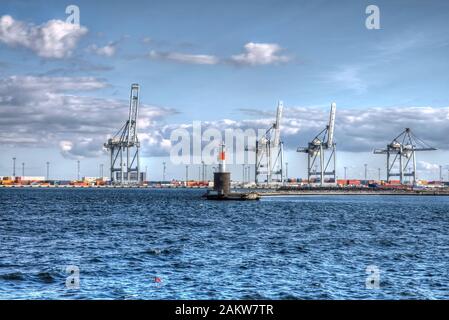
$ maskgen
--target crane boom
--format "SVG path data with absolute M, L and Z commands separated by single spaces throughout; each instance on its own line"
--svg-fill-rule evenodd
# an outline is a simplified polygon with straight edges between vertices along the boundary
M 333 145 L 334 131 L 335 122 L 336 110 L 336 103 L 332 103 L 331 106 L 329 121 L 328 128 L 328 134 L 327 141 L 326 143 L 327 147 L 331 147 Z
M 132 84 L 131 88 L 130 99 L 129 113 L 128 124 L 128 143 L 132 144 L 136 143 L 137 137 L 137 119 L 138 115 L 139 97 L 139 85 L 137 84 Z
M 280 142 L 280 124 L 282 116 L 283 110 L 283 102 L 279 100 L 278 104 L 276 116 L 276 122 L 275 122 L 273 127 L 274 129 L 274 137 L 273 142 L 274 146 L 278 146 Z

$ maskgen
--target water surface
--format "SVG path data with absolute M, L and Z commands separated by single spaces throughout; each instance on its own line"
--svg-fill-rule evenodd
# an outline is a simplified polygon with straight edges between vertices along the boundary
M 218 202 L 202 200 L 202 190 L 110 189 L 4 189 L 0 190 L 0 299 L 417 299 L 449 299 L 449 197 L 387 196 L 315 196 L 266 198 L 258 202 Z M 77 265 L 80 270 L 80 290 L 65 288 L 67 265 Z M 365 269 L 372 264 L 380 269 L 380 289 L 367 289 L 365 283 L 368 276 Z M 161 282 L 155 282 L 155 277 L 161 278 Z

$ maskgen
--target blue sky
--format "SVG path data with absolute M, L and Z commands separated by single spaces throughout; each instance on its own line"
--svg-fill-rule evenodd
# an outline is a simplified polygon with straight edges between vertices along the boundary
M 310 108 L 310 120 L 322 125 L 326 120 L 313 115 L 314 109 L 319 114 L 335 101 L 340 109 L 345 111 L 346 121 L 350 121 L 350 109 L 360 118 L 367 117 L 363 112 L 372 108 L 400 111 L 409 118 L 387 119 L 367 129 L 363 127 L 353 132 L 336 132 L 336 138 L 342 146 L 340 165 L 354 167 L 354 175 L 361 175 L 364 161 L 377 169 L 385 160 L 370 154 L 371 149 L 357 147 L 353 135 L 377 136 L 369 142 L 373 149 L 387 143 L 409 123 L 420 136 L 435 143 L 440 152 L 422 156 L 422 176 L 434 177 L 437 164 L 445 165 L 449 127 L 443 120 L 449 117 L 449 3 L 445 1 L 394 1 L 84 1 L 1 1 L 0 17 L 10 16 L 17 26 L 27 26 L 28 39 L 14 39 L 12 34 L 0 33 L 0 73 L 2 102 L 10 95 L 23 94 L 40 99 L 37 107 L 27 103 L 0 104 L 0 115 L 11 120 L 0 122 L 0 175 L 10 174 L 11 157 L 15 156 L 29 163 L 29 174 L 40 175 L 46 160 L 54 162 L 54 174 L 66 178 L 74 178 L 70 171 L 76 159 L 82 159 L 85 175 L 97 175 L 99 163 L 107 163 L 106 155 L 94 151 L 93 145 L 101 146 L 107 127 L 98 132 L 79 123 L 70 130 L 60 129 L 71 122 L 70 115 L 87 119 L 91 111 L 88 107 L 77 109 L 78 104 L 70 105 L 47 105 L 44 97 L 56 95 L 61 98 L 71 96 L 97 99 L 92 105 L 98 112 L 108 100 L 126 101 L 131 83 L 138 82 L 141 86 L 142 103 L 148 108 L 151 125 L 141 130 L 152 137 L 157 128 L 156 143 L 148 137 L 147 153 L 143 161 L 155 179 L 160 178 L 164 152 L 160 147 L 168 129 L 197 120 L 217 122 L 227 118 L 235 121 L 265 119 L 274 111 L 277 101 L 282 99 L 286 107 L 286 117 L 292 120 L 285 125 L 293 124 L 295 108 Z M 65 7 L 75 3 L 80 9 L 80 21 L 85 33 L 71 36 L 73 42 L 63 44 L 42 42 L 38 28 L 52 20 L 66 21 Z M 287 154 L 290 175 L 304 176 L 304 158 L 293 151 L 297 145 L 305 142 L 314 132 L 299 127 L 295 133 L 285 138 L 289 143 Z M 368 30 L 365 26 L 365 7 L 375 3 L 380 9 L 381 30 Z M 98 123 L 111 124 L 112 134 L 119 119 L 97 112 L 92 116 Z M 61 140 L 80 144 L 69 153 L 61 152 Z M 265 58 L 253 55 L 249 43 L 268 54 Z M 182 178 L 184 169 L 173 167 L 168 171 L 175 177 Z M 47 81 L 54 89 L 36 88 L 31 83 L 41 83 Z M 58 117 L 50 116 L 46 109 L 58 108 Z M 73 83 L 59 89 L 62 78 Z M 29 77 L 30 86 L 23 85 L 25 75 Z M 432 118 L 428 118 L 429 110 L 409 108 L 431 108 Z M 85 138 L 91 139 L 90 143 L 80 143 Z M 375 130 L 385 132 L 380 138 Z M 15 83 L 10 77 L 20 77 Z

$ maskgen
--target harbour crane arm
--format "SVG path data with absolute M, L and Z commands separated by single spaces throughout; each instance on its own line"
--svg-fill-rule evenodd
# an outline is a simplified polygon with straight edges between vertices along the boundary
M 375 154 L 384 154 L 388 153 L 388 150 L 384 149 L 376 149 L 372 152 Z
M 128 133 L 127 142 L 130 144 L 136 143 L 138 141 L 137 138 L 137 119 L 138 115 L 139 97 L 139 85 L 137 84 L 132 84 L 130 96 L 129 116 L 128 121 Z
M 274 137 L 273 142 L 274 146 L 278 146 L 280 143 L 280 124 L 282 116 L 283 110 L 283 102 L 281 101 L 279 101 L 277 109 L 276 118 L 276 120 L 273 126 L 274 132 Z
M 336 108 L 336 103 L 332 103 L 331 106 L 329 121 L 328 128 L 328 132 L 326 145 L 327 147 L 331 147 L 333 145 L 334 131 L 335 124 Z

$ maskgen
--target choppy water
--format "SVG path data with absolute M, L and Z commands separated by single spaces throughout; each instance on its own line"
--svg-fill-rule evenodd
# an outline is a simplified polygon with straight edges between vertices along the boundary
M 209 202 L 201 199 L 201 190 L 99 189 L 0 189 L 0 299 L 257 299 L 380 299 L 449 298 L 449 197 L 421 197 L 347 196 L 329 197 L 321 196 L 270 198 L 257 202 Z M 67 289 L 65 267 L 76 264 L 80 270 L 80 290 Z M 380 271 L 380 289 L 367 289 L 365 285 L 368 265 L 376 265 Z M 161 278 L 161 282 L 155 282 L 155 277 Z

